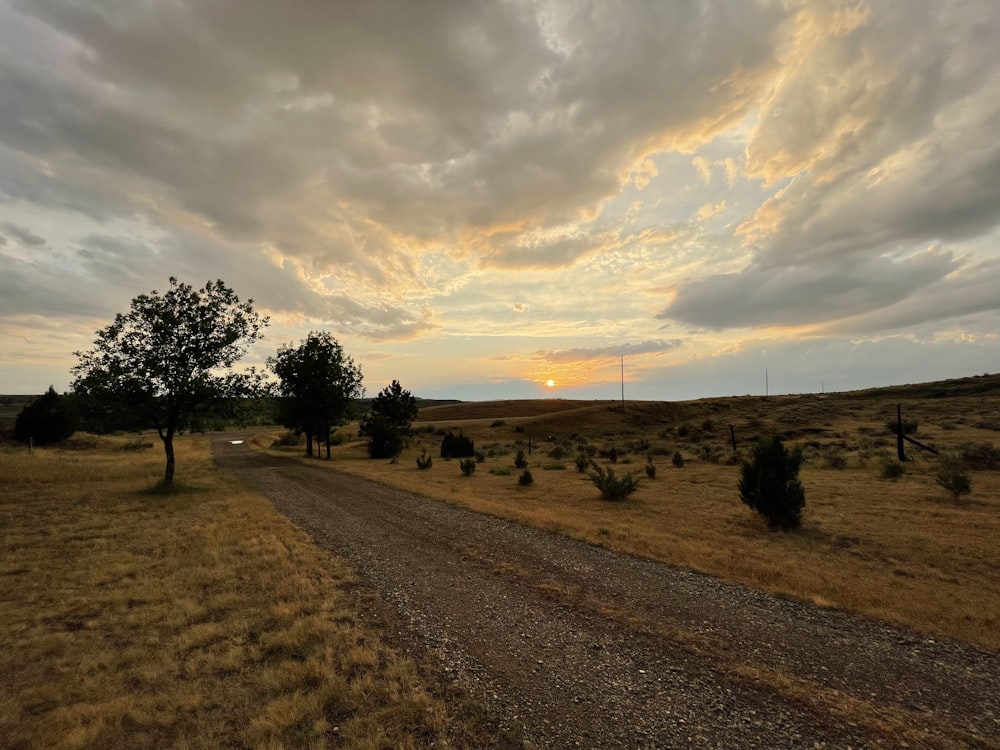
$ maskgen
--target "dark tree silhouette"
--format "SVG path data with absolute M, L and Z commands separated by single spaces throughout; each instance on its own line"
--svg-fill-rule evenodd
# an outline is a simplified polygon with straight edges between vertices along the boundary
M 104 429 L 154 427 L 163 443 L 166 460 L 163 487 L 173 484 L 175 465 L 173 436 L 193 427 L 216 407 L 230 399 L 255 394 L 261 380 L 254 371 L 235 373 L 234 366 L 260 337 L 269 320 L 254 312 L 251 299 L 242 304 L 235 293 L 219 279 L 198 290 L 171 277 L 169 290 L 162 295 L 155 291 L 133 298 L 129 313 L 116 315 L 114 323 L 98 332 L 92 350 L 75 353 L 80 362 L 74 369 L 73 391 L 90 411 L 101 414 Z
M 71 399 L 61 396 L 50 386 L 47 392 L 31 403 L 25 406 L 17 416 L 14 427 L 14 438 L 22 443 L 31 440 L 35 445 L 47 445 L 60 442 L 68 438 L 75 432 L 77 421 L 75 410 Z
M 313 438 L 326 442 L 326 456 L 330 458 L 330 435 L 332 427 L 340 422 L 347 416 L 352 400 L 363 396 L 362 372 L 329 332 L 311 332 L 297 347 L 289 344 L 280 347 L 276 356 L 268 359 L 268 366 L 279 379 L 278 390 L 280 398 L 279 417 L 284 425 L 306 435 L 306 451 L 308 456 L 313 456 Z
M 772 530 L 778 529 L 791 530 L 800 527 L 802 509 L 805 503 L 804 490 L 797 477 L 803 460 L 802 449 L 787 450 L 777 434 L 776 434 L 757 442 L 753 448 L 750 459 L 742 464 L 738 487 L 742 502 L 759 513 Z

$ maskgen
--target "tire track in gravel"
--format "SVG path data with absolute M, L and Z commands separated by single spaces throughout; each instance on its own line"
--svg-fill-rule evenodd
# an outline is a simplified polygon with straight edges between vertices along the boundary
M 265 496 L 318 543 L 349 562 L 362 580 L 376 589 L 399 623 L 398 639 L 416 656 L 431 652 L 441 666 L 441 679 L 457 679 L 484 700 L 499 721 L 522 726 L 531 745 L 548 748 L 601 748 L 1000 747 L 1000 657 L 958 644 L 935 642 L 854 617 L 780 599 L 744 587 L 596 547 L 459 508 L 317 465 L 258 453 L 244 446 L 215 440 L 216 461 Z

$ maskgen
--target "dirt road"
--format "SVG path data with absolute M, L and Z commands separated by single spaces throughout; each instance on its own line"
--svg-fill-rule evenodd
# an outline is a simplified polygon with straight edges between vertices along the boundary
M 348 560 L 362 579 L 378 591 L 397 622 L 395 638 L 416 656 L 431 651 L 439 666 L 437 679 L 462 681 L 505 725 L 521 727 L 530 746 L 545 748 L 693 748 L 1000 747 L 1000 656 L 957 644 L 937 642 L 846 615 L 780 599 L 705 576 L 624 555 L 451 506 L 316 465 L 264 455 L 220 439 L 214 445 L 217 462 L 263 494 L 322 546 Z

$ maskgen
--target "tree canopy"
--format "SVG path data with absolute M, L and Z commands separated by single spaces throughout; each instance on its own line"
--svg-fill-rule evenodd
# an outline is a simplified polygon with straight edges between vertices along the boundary
M 51 385 L 47 392 L 31 403 L 25 406 L 17 416 L 14 427 L 14 438 L 21 442 L 33 441 L 35 445 L 46 445 L 60 442 L 70 437 L 76 429 L 76 414 L 70 399 L 57 394 Z
M 353 399 L 363 396 L 362 371 L 345 352 L 337 340 L 327 331 L 312 332 L 296 346 L 290 343 L 280 347 L 276 355 L 268 360 L 268 366 L 279 379 L 278 390 L 280 398 L 279 417 L 284 425 L 306 435 L 306 453 L 313 456 L 313 438 L 326 442 L 327 458 L 330 454 L 330 433 L 332 428 L 346 417 Z
M 237 373 L 234 366 L 261 337 L 269 320 L 253 311 L 252 300 L 241 303 L 235 292 L 220 280 L 207 282 L 199 291 L 171 276 L 169 290 L 162 295 L 155 291 L 133 298 L 129 313 L 117 314 L 112 324 L 98 331 L 92 350 L 74 353 L 79 359 L 72 388 L 104 429 L 154 427 L 164 445 L 166 463 L 163 485 L 168 486 L 173 482 L 175 462 L 172 438 L 178 433 L 197 426 L 199 421 L 226 400 L 252 394 L 259 379 L 253 371 Z
M 410 424 L 417 417 L 418 409 L 415 397 L 395 379 L 391 384 L 380 391 L 371 404 L 371 413 L 361 422 L 360 433 L 369 438 L 368 448 L 371 458 L 389 458 L 397 456 L 403 448 L 405 436 L 409 433 Z

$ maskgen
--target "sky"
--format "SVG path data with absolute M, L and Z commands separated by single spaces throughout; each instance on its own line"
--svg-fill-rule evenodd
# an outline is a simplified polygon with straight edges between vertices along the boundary
M 167 289 L 170 275 L 195 286 L 220 278 L 272 320 L 266 336 L 244 360 L 255 365 L 314 330 L 330 331 L 362 370 L 369 396 L 396 379 L 419 397 L 477 399 L 559 397 L 673 400 L 746 394 L 828 392 L 997 372 L 1000 355 L 1000 6 L 997 0 L 649 0 L 425 0 L 0 0 L 0 394 L 68 389 L 76 356 L 136 295 Z

